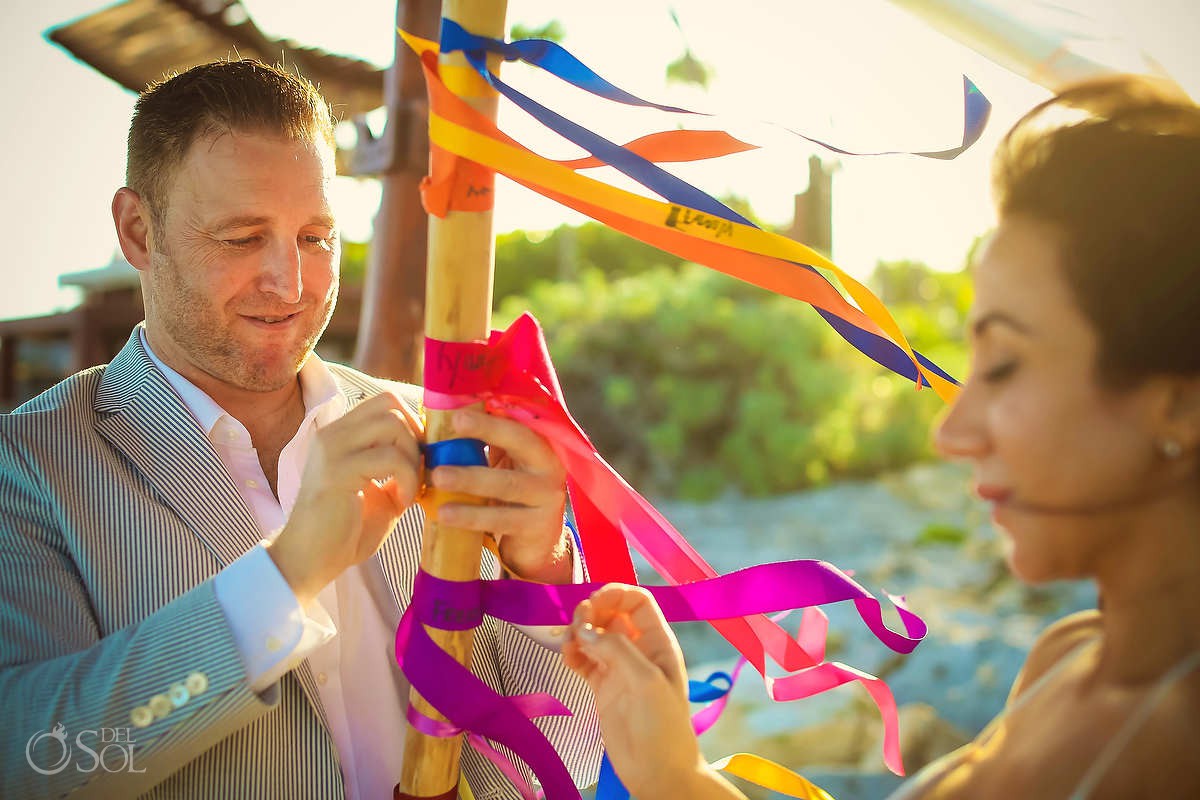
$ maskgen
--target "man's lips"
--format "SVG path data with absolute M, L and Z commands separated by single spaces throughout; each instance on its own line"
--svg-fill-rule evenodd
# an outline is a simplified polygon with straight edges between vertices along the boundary
M 256 327 L 271 329 L 285 327 L 291 322 L 298 318 L 302 312 L 298 310 L 290 313 L 278 313 L 268 314 L 264 313 L 256 314 L 241 314 L 240 316 L 245 320 Z

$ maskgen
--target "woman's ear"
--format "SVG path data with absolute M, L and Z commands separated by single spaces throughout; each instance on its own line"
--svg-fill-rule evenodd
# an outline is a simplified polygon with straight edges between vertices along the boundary
M 1170 438 L 1176 441 L 1183 451 L 1192 451 L 1200 448 L 1200 376 L 1181 376 L 1169 378 L 1169 393 L 1164 422 L 1164 439 Z
M 124 257 L 131 265 L 140 271 L 147 269 L 151 259 L 149 210 L 140 196 L 133 190 L 127 187 L 121 187 L 115 194 L 112 201 L 111 209 L 118 239 Z

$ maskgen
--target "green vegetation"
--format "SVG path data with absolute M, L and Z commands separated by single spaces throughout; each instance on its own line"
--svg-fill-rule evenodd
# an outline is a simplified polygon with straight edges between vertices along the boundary
M 883 370 L 842 341 L 806 304 L 770 294 L 694 264 L 646 267 L 635 259 L 608 261 L 621 267 L 607 272 L 596 266 L 581 267 L 576 281 L 533 280 L 525 293 L 501 300 L 496 322 L 503 326 L 527 309 L 541 320 L 571 409 L 603 455 L 634 484 L 649 491 L 692 499 L 710 499 L 731 488 L 753 496 L 793 491 L 841 477 L 868 476 L 931 456 L 928 429 L 943 404 L 935 395 Z M 884 294 L 901 292 L 890 307 L 914 345 L 953 373 L 964 363 L 959 338 L 967 301 L 965 276 L 937 274 L 918 264 L 882 265 L 878 273 Z
M 768 293 L 647 246 L 596 222 L 542 233 L 518 231 L 497 237 L 494 322 L 501 327 L 528 309 L 542 322 L 571 410 L 605 457 L 640 490 L 689 499 L 710 499 L 730 489 L 755 496 L 793 491 L 845 477 L 867 477 L 931 457 L 929 429 L 943 405 L 936 395 L 882 369 L 843 341 L 807 304 Z M 962 376 L 966 364 L 962 333 L 971 294 L 968 272 L 938 273 L 916 262 L 880 263 L 869 283 L 895 316 L 911 344 L 953 375 Z M 347 282 L 362 281 L 368 245 L 345 243 L 342 275 Z M 919 544 L 955 544 L 953 531 L 924 531 Z M 752 217 L 746 201 L 732 197 L 726 201 Z
M 947 523 L 930 523 L 916 536 L 915 543 L 918 547 L 945 546 L 958 546 L 964 544 L 969 538 L 968 532 L 960 526 Z
M 657 267 L 677 268 L 683 261 L 648 244 L 642 243 L 599 223 L 589 222 L 579 226 L 562 226 L 550 232 L 515 231 L 497 236 L 494 296 L 499 299 L 527 293 L 537 284 L 549 281 L 575 281 L 583 274 L 598 271 L 612 279 L 640 274 Z

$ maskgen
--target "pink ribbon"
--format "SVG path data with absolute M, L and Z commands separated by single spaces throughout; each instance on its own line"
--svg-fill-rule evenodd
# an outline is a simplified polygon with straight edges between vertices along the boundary
M 488 412 L 522 422 L 545 438 L 567 469 L 569 492 L 589 573 L 595 581 L 637 582 L 626 542 L 632 545 L 662 577 L 676 585 L 714 578 L 718 574 L 673 527 L 602 458 L 567 410 L 538 322 L 525 313 L 504 332 L 494 331 L 487 342 L 458 343 L 427 339 L 425 362 L 426 406 L 446 410 L 482 400 Z M 897 774 L 904 774 L 899 744 L 898 719 L 894 698 L 884 681 L 846 665 L 824 661 L 825 618 L 810 615 L 797 639 L 763 615 L 709 620 L 763 677 L 769 697 L 780 702 L 808 697 L 852 681 L 862 683 L 879 709 L 884 726 L 883 756 L 888 767 Z M 876 635 L 893 649 L 908 653 L 916 641 L 885 628 L 879 604 L 864 590 L 854 601 L 860 615 Z M 781 677 L 767 676 L 768 657 L 789 674 Z M 901 599 L 889 596 L 890 601 L 908 616 Z

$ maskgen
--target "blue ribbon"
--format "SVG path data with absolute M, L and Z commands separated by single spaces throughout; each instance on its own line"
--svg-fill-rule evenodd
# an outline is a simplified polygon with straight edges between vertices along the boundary
M 441 465 L 468 466 L 488 466 L 488 460 L 485 449 L 485 444 L 482 440 L 463 438 L 457 438 L 422 444 L 421 449 L 425 457 L 426 467 L 431 470 Z
M 691 114 L 696 112 L 644 101 L 607 82 L 558 45 L 544 40 L 525 40 L 509 43 L 469 33 L 453 20 L 442 19 L 441 51 L 462 51 L 468 62 L 491 86 L 539 122 L 652 191 L 670 203 L 689 207 L 730 221 L 756 227 L 754 223 L 700 189 L 670 173 L 654 163 L 560 115 L 508 85 L 486 67 L 486 53 L 498 53 L 508 60 L 523 60 L 585 90 L 617 102 Z M 862 328 L 829 311 L 815 308 L 825 321 L 852 346 L 876 362 L 915 383 L 921 380 L 919 371 L 905 351 L 889 339 Z M 980 137 L 990 111 L 990 103 L 968 77 L 964 76 L 964 130 L 962 146 L 950 150 L 912 153 L 927 157 L 952 160 Z M 918 351 L 912 353 L 924 367 L 953 383 L 957 381 Z M 802 138 L 845 155 L 878 155 L 903 152 L 853 153 L 791 131 Z M 807 264 L 792 262 L 799 268 L 806 269 L 827 280 L 818 270 Z
M 688 700 L 694 703 L 706 703 L 715 701 L 728 694 L 733 687 L 733 678 L 726 672 L 716 671 L 702 681 L 688 680 Z M 602 759 L 596 793 L 596 800 L 628 800 L 630 793 L 621 782 L 605 751 Z

